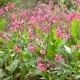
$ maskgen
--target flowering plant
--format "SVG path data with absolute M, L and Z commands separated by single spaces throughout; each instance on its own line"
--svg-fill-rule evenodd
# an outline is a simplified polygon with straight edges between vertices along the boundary
M 32 9 L 28 10 L 24 10 L 19 8 L 15 6 L 15 3 L 9 2 L 5 7 L 1 8 L 0 9 L 0 18 L 1 16 L 0 24 L 1 28 L 0 26 L 0 79 L 3 80 L 55 80 L 59 79 L 64 80 L 76 80 L 80 79 L 80 36 L 80 14 L 78 10 L 73 12 L 69 11 L 67 8 L 56 5 L 50 0 L 49 4 L 44 4 L 40 2 L 39 2 L 37 6 Z

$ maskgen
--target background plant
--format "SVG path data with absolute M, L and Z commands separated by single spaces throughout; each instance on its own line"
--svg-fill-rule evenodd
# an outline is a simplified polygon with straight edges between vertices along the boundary
M 40 2 L 34 8 L 25 10 L 27 9 L 23 8 L 22 10 L 22 6 L 18 7 L 15 4 L 15 3 L 10 2 L 0 9 L 0 18 L 1 16 L 0 25 L 0 65 L 0 79 L 3 80 L 26 80 L 55 80 L 59 79 L 64 80 L 78 80 L 80 77 L 80 58 L 79 60 L 80 54 L 80 17 L 79 10 L 78 8 L 75 13 L 75 8 L 71 7 L 74 9 L 73 10 L 69 8 L 69 10 L 63 3 L 63 6 L 61 6 L 62 2 L 62 0 L 61 1 L 59 5 L 56 5 L 50 0 L 48 4 L 44 4 Z M 78 6 L 80 5 L 78 4 L 77 4 Z

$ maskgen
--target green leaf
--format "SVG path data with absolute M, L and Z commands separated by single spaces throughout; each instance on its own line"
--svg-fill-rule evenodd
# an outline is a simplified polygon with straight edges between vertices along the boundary
M 37 70 L 34 70 L 33 73 L 33 75 L 37 75 L 41 74 L 41 71 Z
M 29 39 L 28 38 L 28 31 L 24 30 L 23 36 L 22 36 L 24 39 L 25 40 Z
M 76 75 L 75 77 L 76 79 L 80 79 L 80 75 Z
M 3 70 L 4 69 L 0 69 L 0 77 L 1 79 L 4 75 L 5 77 L 5 74 Z
M 77 33 L 78 29 L 78 20 L 74 19 L 72 22 L 71 27 L 71 33 L 74 37 L 78 37 L 78 31 Z
M 66 46 L 64 46 L 64 47 L 66 51 L 66 52 L 71 54 L 72 53 L 71 48 L 70 48 Z
M 9 71 L 12 72 L 18 67 L 18 60 L 14 60 L 8 67 L 5 68 Z
M 3 25 L 4 27 L 5 20 L 6 19 L 0 19 L 0 30 L 4 30 Z
M 35 67 L 36 67 L 36 62 L 37 58 L 33 56 L 30 58 L 29 64 L 30 66 Z
M 65 53 L 64 45 L 65 45 L 68 39 L 63 39 L 61 43 L 59 44 L 58 49 L 60 52 Z
M 11 80 L 12 76 L 10 76 L 4 79 L 2 80 Z

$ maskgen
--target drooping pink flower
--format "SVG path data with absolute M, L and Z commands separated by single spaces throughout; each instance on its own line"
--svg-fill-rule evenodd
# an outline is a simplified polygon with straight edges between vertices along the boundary
M 41 62 L 38 62 L 37 65 L 37 69 L 41 71 L 45 71 L 47 69 L 44 63 L 43 65 Z
M 12 26 L 12 27 L 9 28 L 10 31 L 16 31 L 16 28 Z
M 45 24 L 41 25 L 41 31 L 45 33 L 46 33 L 50 30 L 50 26 L 44 25 Z
M 28 49 L 33 52 L 36 50 L 36 45 L 32 45 L 31 43 L 28 43 Z
M 56 54 L 54 59 L 58 61 L 61 61 L 62 59 L 61 55 L 60 54 Z
M 21 25 L 22 23 L 22 22 L 18 20 L 15 20 L 10 23 L 15 26 L 17 25 Z
M 50 70 L 51 71 L 55 70 L 51 67 Z
M 0 14 L 1 16 L 4 12 L 4 8 L 0 8 Z
M 35 38 L 34 33 L 32 30 L 29 30 L 28 35 L 29 39 L 34 39 Z
M 19 47 L 16 45 L 14 45 L 14 51 L 19 53 L 20 51 Z
M 24 10 L 20 12 L 20 16 L 23 17 L 27 17 L 27 12 L 28 14 L 27 10 Z
M 45 54 L 46 52 L 46 50 L 40 50 L 40 54 Z
M 80 4 L 80 0 L 73 0 L 78 4 Z
M 13 19 L 17 18 L 16 17 L 16 16 L 13 12 L 11 15 L 12 20 Z
M 68 32 L 69 33 L 68 35 L 65 33 L 65 31 L 59 28 L 56 29 L 56 33 L 57 35 L 56 36 L 61 38 L 64 39 L 69 38 L 70 33 L 69 32 L 69 29 Z M 63 27 L 64 29 L 64 26 Z
M 15 7 L 15 3 L 9 2 L 7 6 L 9 8 L 14 8 Z
M 80 44 L 76 45 L 73 47 L 76 49 L 80 47 Z
M 58 7 L 57 5 L 53 7 L 53 10 L 58 11 L 60 10 L 59 5 Z
M 42 58 L 40 57 L 38 57 L 37 62 L 41 62 Z
M 49 63 L 46 64 L 46 65 L 48 69 L 51 65 Z

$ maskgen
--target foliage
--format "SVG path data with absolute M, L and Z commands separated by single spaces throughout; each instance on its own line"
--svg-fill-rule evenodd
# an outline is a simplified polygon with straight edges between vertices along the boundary
M 20 7 L 15 6 L 15 3 L 10 2 L 5 6 L 0 8 L 0 80 L 79 80 L 80 78 L 80 16 L 79 9 L 75 10 L 70 10 L 66 7 L 65 7 L 63 3 L 63 6 L 56 5 L 50 0 L 48 4 L 40 3 L 40 2 L 32 9 L 25 10 Z M 79 4 L 76 5 L 79 6 Z

